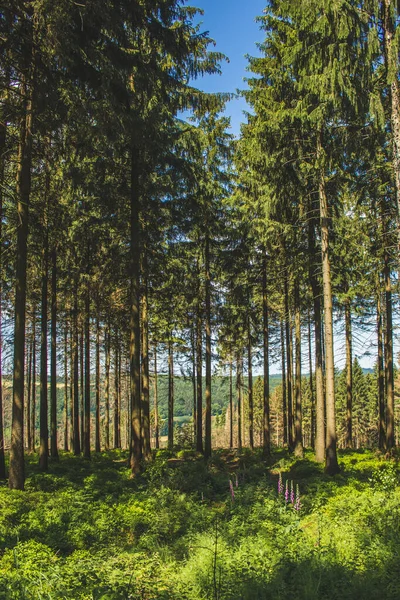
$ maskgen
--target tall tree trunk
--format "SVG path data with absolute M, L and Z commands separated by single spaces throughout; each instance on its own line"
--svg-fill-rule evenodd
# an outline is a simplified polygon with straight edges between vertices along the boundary
M 22 51 L 23 55 L 22 59 L 23 65 L 21 72 L 19 93 L 22 109 L 17 165 L 16 191 L 18 222 L 16 248 L 15 297 L 13 382 L 11 438 L 9 473 L 9 488 L 23 490 L 25 479 L 23 425 L 24 401 L 24 374 L 25 340 L 26 297 L 27 263 L 28 211 L 30 202 L 31 180 L 32 150 L 32 131 L 34 103 L 33 99 L 35 80 L 35 57 L 33 49 L 33 27 L 34 17 L 28 25 L 29 29 L 26 44 Z
M 68 325 L 66 321 L 65 325 L 64 338 L 64 451 L 68 452 L 69 448 L 68 437 Z
M 140 383 L 140 253 L 140 205 L 139 182 L 139 154 L 132 143 L 131 154 L 131 177 L 130 200 L 130 263 L 131 283 L 130 306 L 130 386 L 131 420 L 130 463 L 132 474 L 136 474 L 139 470 L 142 455 L 141 432 L 141 406 Z
M 33 333 L 32 360 L 32 382 L 31 403 L 32 401 L 30 420 L 31 418 L 31 432 L 32 448 L 32 452 L 35 452 L 36 442 L 36 307 L 34 304 L 33 308 L 32 329 Z
M 95 452 L 99 453 L 101 451 L 100 428 L 100 330 L 99 303 L 97 300 L 96 311 L 96 360 L 95 387 L 95 401 L 96 409 L 95 432 Z
M 301 324 L 300 303 L 299 282 L 296 280 L 295 289 L 295 334 L 296 374 L 295 403 L 295 429 L 294 452 L 296 457 L 303 458 L 304 454 L 303 445 L 302 422 L 301 386 Z
M 111 346 L 110 323 L 108 319 L 105 335 L 105 449 L 107 452 L 110 448 L 110 368 Z
M 29 347 L 28 365 L 27 380 L 27 406 L 26 415 L 27 431 L 28 451 L 31 452 L 32 441 L 31 422 L 31 417 L 30 419 L 31 411 L 31 403 L 32 381 L 32 366 L 33 340 L 30 340 Z M 1 359 L 0 361 L 0 372 L 1 370 Z M 0 430 L 0 435 L 2 433 Z M 2 418 L 1 414 L 0 418 Z
M 390 113 L 391 129 L 393 149 L 393 169 L 395 178 L 396 192 L 398 253 L 400 250 L 400 89 L 398 77 L 399 68 L 398 45 L 396 38 L 396 13 L 398 9 L 394 0 L 383 0 L 384 53 L 387 83 L 390 87 Z
M 202 355 L 203 351 L 202 342 L 202 321 L 200 303 L 200 301 L 197 308 L 196 340 L 197 370 L 197 424 L 196 451 L 203 453 L 203 417 L 202 394 Z
M 78 321 L 78 281 L 77 276 L 75 276 L 74 297 L 73 320 L 73 351 L 72 349 L 73 357 L 73 449 L 74 455 L 79 455 L 81 450 L 80 441 L 80 433 L 79 426 L 80 422 L 79 417 L 79 355 L 78 348 L 79 344 Z
M 155 342 L 154 347 L 154 418 L 155 440 L 155 448 L 159 450 L 159 426 L 158 403 L 158 383 L 157 360 L 157 345 Z
M 48 234 L 47 215 L 45 215 L 45 235 L 44 244 L 42 252 L 42 282 L 41 305 L 41 344 L 40 367 L 40 437 L 39 460 L 39 466 L 42 471 L 47 471 L 48 467 L 48 463 L 49 445 L 48 440 L 49 436 L 48 425 L 48 353 L 47 345 L 48 313 Z M 48 192 L 47 188 L 46 197 Z
M 195 330 L 193 325 L 191 332 L 192 361 L 192 376 L 193 398 L 193 435 L 194 443 L 196 440 L 197 432 L 197 396 L 196 373 L 196 353 L 195 334 Z
M 352 432 L 352 357 L 352 336 L 351 313 L 350 300 L 346 298 L 345 305 L 345 320 L 346 342 L 346 380 L 347 402 L 346 425 L 346 447 L 351 449 L 353 445 Z
M 206 344 L 206 374 L 205 413 L 205 429 L 204 452 L 205 457 L 208 458 L 211 456 L 211 362 L 212 358 L 211 353 L 211 287 L 210 264 L 210 241 L 208 235 L 206 235 L 205 244 L 205 322 Z
M 254 420 L 253 393 L 253 387 L 252 364 L 252 347 L 250 327 L 250 319 L 248 322 L 248 394 L 249 416 L 249 443 L 252 450 L 254 449 Z
M 281 356 L 282 378 L 282 400 L 283 422 L 283 443 L 284 445 L 288 444 L 288 429 L 287 406 L 286 379 L 286 362 L 285 343 L 285 339 L 284 324 L 282 320 L 280 325 L 281 333 Z
M 5 154 L 7 126 L 7 118 L 6 109 L 9 99 L 10 69 L 6 67 L 5 80 L 5 96 L 0 104 L 0 479 L 6 479 L 5 456 L 4 431 L 3 414 L 4 409 L 3 404 L 3 389 L 2 366 L 2 348 L 3 344 L 2 325 L 3 280 L 3 266 L 2 262 L 3 254 L 3 235 L 2 231 L 3 215 L 3 187 L 5 167 Z M 29 447 L 30 419 L 29 408 L 28 411 L 28 449 Z M 30 388 L 28 382 L 28 405 L 29 407 Z M 31 372 L 31 365 L 32 345 L 31 348 L 29 372 Z
M 115 358 L 114 383 L 114 417 L 113 421 L 114 431 L 114 449 L 120 448 L 120 440 L 119 433 L 120 429 L 119 424 L 120 419 L 119 408 L 119 337 L 116 333 Z
M 173 352 L 173 344 L 171 338 L 168 343 L 168 407 L 168 447 L 171 451 L 173 449 L 174 441 L 174 428 L 173 430 L 174 422 L 173 418 L 174 416 L 174 375 Z M 172 332 L 170 332 L 170 336 L 172 336 Z
M 290 312 L 289 307 L 289 293 L 287 275 L 285 273 L 284 282 L 285 320 L 286 348 L 286 356 L 287 396 L 287 431 L 288 447 L 290 451 L 293 451 L 294 444 L 293 439 L 293 416 L 292 409 L 293 405 L 292 380 L 292 354 L 291 350 L 292 346 L 291 335 Z
M 90 430 L 91 408 L 91 393 L 90 370 L 90 294 L 89 285 L 87 284 L 85 299 L 84 335 L 84 430 L 83 447 L 84 457 L 89 459 L 91 450 L 90 447 Z
M 393 330 L 392 307 L 392 298 L 390 272 L 389 256 L 387 248 L 387 243 L 385 243 L 384 256 L 384 270 L 383 270 L 385 290 L 386 323 L 385 334 L 385 373 L 387 398 L 386 413 L 386 448 L 390 451 L 394 446 L 394 382 L 393 359 Z
M 311 324 L 311 320 L 309 312 L 308 314 L 308 334 L 309 366 L 309 380 L 311 399 L 311 418 L 310 429 L 311 446 L 314 451 L 315 449 L 315 437 L 316 423 L 315 404 L 315 400 L 313 379 L 312 356 L 312 347 Z
M 381 450 L 385 449 L 386 442 L 385 411 L 385 377 L 383 351 L 383 339 L 382 316 L 380 280 L 379 273 L 377 279 L 377 315 L 378 359 L 378 406 L 379 410 L 378 433 L 378 445 Z
M 74 328 L 73 315 L 73 311 L 71 311 L 71 318 L 70 341 L 70 399 L 70 418 L 69 420 L 70 424 L 69 429 L 70 451 L 73 452 L 74 450 L 74 336 L 73 332 Z
M 229 430 L 230 434 L 229 443 L 229 447 L 233 449 L 233 386 L 232 361 L 232 357 L 230 354 L 229 365 L 229 410 L 230 416 L 229 425 L 230 429 Z
M 52 252 L 51 292 L 51 429 L 51 441 L 50 445 L 52 458 L 58 459 L 57 428 L 57 258 L 56 249 L 54 248 Z
M 150 407 L 149 384 L 149 332 L 148 309 L 148 293 L 147 270 L 147 257 L 145 256 L 143 261 L 144 271 L 144 281 L 142 303 L 142 362 L 141 366 L 142 374 L 142 410 L 143 430 L 142 434 L 143 444 L 143 454 L 145 459 L 148 460 L 151 458 L 150 433 Z
M 237 374 L 236 378 L 237 396 L 238 426 L 237 424 L 238 430 L 238 449 L 241 450 L 242 448 L 242 369 L 243 361 L 242 357 L 238 353 L 237 360 L 237 371 L 236 369 Z
M 84 344 L 84 325 L 83 320 L 84 318 L 81 314 L 81 322 L 79 340 L 79 344 L 80 350 L 79 354 L 80 366 L 80 371 L 79 373 L 80 377 L 79 381 L 80 401 L 80 433 L 81 449 L 84 450 L 85 441 L 85 382 L 84 359 L 85 355 Z
M 263 263 L 263 282 L 262 286 L 263 316 L 263 389 L 263 453 L 268 456 L 270 453 L 271 435 L 270 426 L 270 413 L 269 390 L 269 318 L 267 292 L 267 271 L 266 256 L 264 252 Z
M 330 255 L 329 240 L 329 220 L 328 205 L 325 187 L 325 179 L 323 167 L 321 168 L 319 182 L 320 219 L 321 233 L 322 265 L 324 309 L 325 347 L 326 387 L 326 456 L 325 467 L 326 473 L 333 475 L 339 472 L 339 468 L 336 448 L 337 444 L 335 411 L 334 364 L 333 333 L 333 315 L 331 281 Z M 322 151 L 322 132 L 318 133 L 317 157 L 321 157 Z

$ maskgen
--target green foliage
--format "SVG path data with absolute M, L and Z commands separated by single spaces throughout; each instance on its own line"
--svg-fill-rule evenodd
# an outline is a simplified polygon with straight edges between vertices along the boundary
M 64 458 L 60 463 L 51 465 L 51 474 L 38 473 L 35 465 L 30 465 L 26 493 L 0 489 L 0 597 L 9 600 L 31 599 L 118 600 L 122 599 L 223 600 L 274 598 L 383 600 L 398 597 L 400 581 L 396 567 L 397 548 L 400 542 L 400 500 L 399 469 L 397 461 L 384 461 L 369 451 L 345 451 L 340 457 L 341 473 L 334 477 L 324 476 L 321 466 L 313 461 L 309 453 L 303 460 L 294 460 L 284 451 L 277 452 L 267 465 L 257 453 L 232 454 L 226 451 L 214 454 L 208 464 L 194 452 L 186 451 L 177 455 L 162 449 L 136 480 L 129 479 L 123 452 L 110 452 L 89 463 L 79 458 Z M 277 494 L 279 472 L 284 482 L 288 479 L 299 485 L 302 508 L 298 513 Z M 229 480 L 233 482 L 234 500 L 229 489 Z

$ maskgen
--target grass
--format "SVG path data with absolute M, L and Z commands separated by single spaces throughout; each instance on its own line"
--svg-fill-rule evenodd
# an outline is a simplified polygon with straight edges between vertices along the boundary
M 138 478 L 131 479 L 126 464 L 127 454 L 116 451 L 93 456 L 91 462 L 66 454 L 44 474 L 38 470 L 36 457 L 28 456 L 26 492 L 17 492 L 0 485 L 0 599 L 89 599 L 93 600 L 146 599 L 196 600 L 283 599 L 343 599 L 382 600 L 400 597 L 400 501 L 399 468 L 396 458 L 388 461 L 370 451 L 346 451 L 340 454 L 341 473 L 334 477 L 327 477 L 308 451 L 303 460 L 296 460 L 283 450 L 276 451 L 267 462 L 259 453 L 218 451 L 207 464 L 194 451 L 184 450 L 173 454 L 163 450 L 159 452 Z M 280 472 L 284 482 L 292 481 L 300 488 L 302 509 L 298 512 L 276 491 Z M 229 479 L 233 482 L 235 498 L 230 497 Z

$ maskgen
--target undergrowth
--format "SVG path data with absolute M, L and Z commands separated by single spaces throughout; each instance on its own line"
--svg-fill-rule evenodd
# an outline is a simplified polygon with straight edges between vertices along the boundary
M 266 462 L 259 453 L 219 451 L 207 463 L 194 452 L 171 453 L 160 450 L 137 478 L 131 480 L 126 464 L 126 453 L 115 451 L 96 456 L 90 461 L 64 454 L 60 461 L 50 463 L 49 473 L 39 473 L 35 457 L 28 457 L 26 492 L 17 492 L 0 485 L 0 599 L 56 599 L 93 600 L 152 599 L 187 600 L 328 599 L 384 600 L 400 597 L 400 500 L 399 469 L 396 459 L 385 460 L 370 451 L 346 451 L 340 455 L 341 473 L 329 478 L 308 452 L 303 460 L 296 460 L 283 451 L 278 451 Z

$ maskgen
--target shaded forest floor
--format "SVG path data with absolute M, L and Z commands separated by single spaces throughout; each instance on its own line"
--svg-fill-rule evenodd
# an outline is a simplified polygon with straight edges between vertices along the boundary
M 10 492 L 3 483 L 0 487 L 0 599 L 140 599 L 203 600 L 266 599 L 400 599 L 400 469 L 396 459 L 388 461 L 370 451 L 347 451 L 340 454 L 341 473 L 331 479 L 308 453 L 304 460 L 295 460 L 284 451 L 276 451 L 267 463 L 258 452 L 230 453 L 226 451 L 215 452 L 207 465 L 191 450 L 172 454 L 161 450 L 138 478 L 130 479 L 124 452 L 111 452 L 93 456 L 91 462 L 63 454 L 59 463 L 50 463 L 49 473 L 39 473 L 36 456 L 28 457 L 26 492 Z M 290 489 L 299 487 L 301 508 L 297 511 L 290 500 Z M 283 493 L 278 493 L 279 472 L 283 483 Z M 287 481 L 289 498 L 284 500 Z

